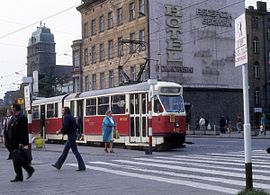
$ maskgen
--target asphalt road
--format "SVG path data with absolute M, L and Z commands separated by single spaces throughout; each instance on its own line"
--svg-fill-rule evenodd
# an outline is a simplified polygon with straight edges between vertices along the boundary
M 188 195 L 212 195 L 235 194 L 239 191 L 245 188 L 244 145 L 242 138 L 224 138 L 194 137 L 188 136 L 187 142 L 193 144 L 186 144 L 186 148 L 179 149 L 163 152 L 153 152 L 153 155 L 145 155 L 144 151 L 131 150 L 115 148 L 115 154 L 105 153 L 102 147 L 79 146 L 79 149 L 84 159 L 88 169 L 84 172 L 77 172 L 77 163 L 74 156 L 71 152 L 60 172 L 51 166 L 56 160 L 61 153 L 64 145 L 48 144 L 42 149 L 33 149 L 33 165 L 36 171 L 31 179 L 16 183 L 10 183 L 9 180 L 14 178 L 14 173 L 11 161 L 6 160 L 7 152 L 3 146 L 0 147 L 0 194 L 24 195 L 25 194 L 40 194 L 44 195 L 57 194 L 108 194 L 112 195 L 117 194 L 148 194 L 163 195 L 167 194 Z M 270 144 L 268 139 L 252 139 L 253 171 L 254 187 L 264 189 L 269 192 L 270 173 L 269 170 L 270 155 L 266 154 L 265 150 Z

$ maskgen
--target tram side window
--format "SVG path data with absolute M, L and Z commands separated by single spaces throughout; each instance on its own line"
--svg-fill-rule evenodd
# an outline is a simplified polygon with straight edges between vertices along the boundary
M 55 109 L 54 113 L 54 117 L 58 117 L 58 103 L 55 103 L 54 111 Z
M 101 97 L 99 98 L 98 99 L 98 115 L 105 115 L 106 112 L 109 108 L 109 97 Z
M 70 111 L 73 116 L 75 116 L 75 103 L 76 102 L 72 101 L 70 103 Z
M 134 96 L 132 93 L 130 96 L 130 114 L 134 114 Z
M 86 114 L 87 116 L 92 115 L 96 115 L 96 100 L 95 98 L 93 99 L 87 99 L 86 102 Z
M 54 104 L 48 104 L 47 107 L 47 118 L 53 118 L 54 116 Z
M 124 114 L 125 112 L 125 95 L 114 95 L 116 96 L 112 96 L 112 110 L 113 114 Z
M 33 106 L 33 110 L 32 108 L 33 112 L 33 119 L 39 119 L 39 107 L 37 106 Z
M 163 109 L 161 104 L 157 96 L 155 96 L 154 99 L 154 111 L 155 113 L 159 113 L 163 112 Z

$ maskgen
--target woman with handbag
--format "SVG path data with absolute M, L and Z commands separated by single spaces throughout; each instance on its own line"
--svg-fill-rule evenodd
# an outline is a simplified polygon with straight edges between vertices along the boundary
M 102 135 L 103 141 L 105 145 L 105 149 L 104 150 L 106 153 L 111 152 L 109 153 L 114 153 L 113 149 L 113 130 L 116 126 L 116 124 L 112 116 L 112 112 L 111 110 L 107 110 L 106 115 L 103 120 L 102 125 Z M 108 144 L 109 146 L 109 152 L 108 149 Z

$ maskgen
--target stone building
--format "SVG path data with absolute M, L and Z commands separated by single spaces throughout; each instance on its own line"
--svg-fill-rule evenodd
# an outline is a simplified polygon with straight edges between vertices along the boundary
M 130 80 L 136 80 L 136 75 L 146 61 L 148 66 L 142 79 L 153 78 L 176 82 L 183 85 L 189 123 L 194 127 L 197 118 L 202 115 L 208 119 L 211 124 L 218 124 L 220 116 L 227 116 L 234 125 L 237 114 L 243 115 L 241 68 L 235 68 L 234 61 L 234 19 L 244 12 L 244 1 L 235 2 L 234 0 L 211 0 L 207 1 L 195 0 L 185 1 L 177 0 L 83 0 L 81 5 L 77 9 L 82 15 L 82 39 L 74 41 L 72 46 L 73 54 L 74 72 L 73 76 L 75 92 L 118 86 L 123 79 L 120 73 L 120 68 L 123 67 L 124 72 L 128 75 Z
M 253 127 L 260 126 L 260 118 L 262 113 L 270 112 L 270 12 L 267 11 L 267 3 L 258 1 L 256 10 L 252 5 L 246 11 L 246 20 L 248 43 L 248 60 L 249 82 L 249 91 L 250 109 L 250 113 L 251 123 Z
M 66 83 L 70 82 L 72 73 L 72 66 L 62 65 L 56 65 L 56 57 L 55 46 L 54 35 L 52 34 L 50 29 L 44 26 L 39 26 L 35 32 L 33 32 L 28 42 L 27 53 L 27 77 L 33 77 L 33 71 L 38 71 L 39 77 L 39 96 L 52 96 L 57 94 L 51 93 L 53 94 L 47 94 L 53 90 L 48 89 L 44 89 L 44 84 L 43 86 L 45 76 L 50 77 L 52 81 L 55 77 L 62 78 L 65 74 Z M 58 91 L 61 93 L 61 89 L 54 89 Z

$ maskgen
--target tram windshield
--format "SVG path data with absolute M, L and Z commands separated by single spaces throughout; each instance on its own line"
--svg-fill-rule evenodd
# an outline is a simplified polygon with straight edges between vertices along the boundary
M 184 105 L 184 101 L 182 96 L 178 95 L 161 95 L 159 96 L 163 106 L 167 113 L 168 112 L 184 112 L 185 110 Z

